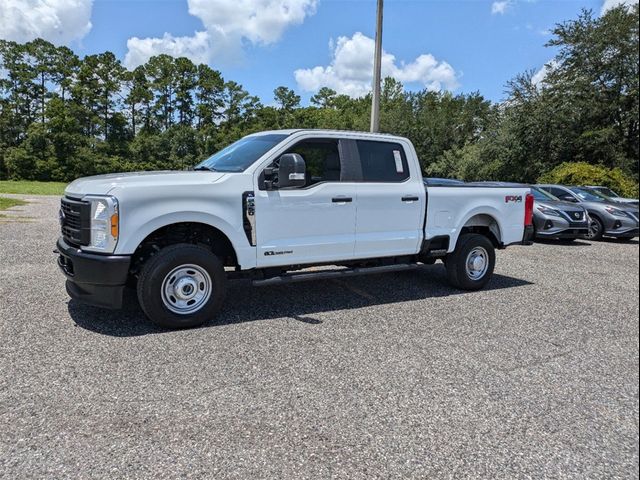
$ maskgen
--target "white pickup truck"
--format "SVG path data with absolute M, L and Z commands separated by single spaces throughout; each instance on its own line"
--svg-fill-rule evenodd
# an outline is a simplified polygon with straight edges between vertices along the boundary
M 191 171 L 148 172 L 104 175 L 79 179 L 69 184 L 61 201 L 60 218 L 62 234 L 57 243 L 58 263 L 66 278 L 67 291 L 72 298 L 102 307 L 121 308 L 124 287 L 135 286 L 142 309 L 153 322 L 172 328 L 197 326 L 211 319 L 222 306 L 228 279 L 242 278 L 256 285 L 262 285 L 418 268 L 442 259 L 450 282 L 457 288 L 472 290 L 482 288 L 491 278 L 495 262 L 495 250 L 514 244 L 530 244 L 533 200 L 528 187 L 454 186 L 425 186 L 415 149 L 408 139 L 389 135 L 321 130 L 286 130 L 250 134 L 202 162 Z

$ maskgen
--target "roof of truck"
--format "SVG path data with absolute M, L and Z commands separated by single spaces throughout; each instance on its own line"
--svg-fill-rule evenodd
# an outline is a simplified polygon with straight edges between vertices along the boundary
M 376 133 L 360 131 L 343 130 L 333 129 L 283 129 L 279 130 L 273 130 L 257 132 L 251 135 L 283 134 L 286 135 L 303 132 L 323 133 L 340 134 L 349 134 L 361 136 L 366 136 L 387 138 L 405 138 L 400 136 L 386 133 Z

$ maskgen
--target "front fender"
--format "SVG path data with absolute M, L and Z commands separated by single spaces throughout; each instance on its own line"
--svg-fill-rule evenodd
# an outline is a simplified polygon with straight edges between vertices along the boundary
M 121 226 L 121 232 L 125 233 L 124 237 L 119 240 L 115 253 L 121 255 L 128 255 L 133 254 L 142 241 L 155 231 L 161 228 L 172 224 L 189 222 L 206 224 L 220 230 L 230 241 L 236 253 L 238 263 L 244 268 L 254 268 L 256 263 L 254 249 L 250 246 L 244 233 L 239 231 L 222 218 L 204 212 L 190 211 L 175 211 L 152 218 L 140 225 L 135 224 L 132 219 Z

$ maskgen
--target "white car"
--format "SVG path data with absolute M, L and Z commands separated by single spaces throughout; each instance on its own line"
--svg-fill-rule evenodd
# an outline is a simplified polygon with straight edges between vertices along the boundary
M 480 289 L 489 281 L 495 265 L 495 248 L 531 243 L 533 198 L 527 187 L 457 186 L 425 186 L 415 149 L 409 140 L 391 135 L 315 130 L 267 131 L 247 136 L 203 161 L 191 171 L 150 172 L 104 175 L 79 179 L 67 186 L 60 210 L 62 235 L 57 244 L 59 266 L 66 277 L 69 296 L 98 306 L 120 308 L 125 284 L 135 284 L 141 307 L 150 319 L 167 327 L 191 327 L 210 320 L 222 306 L 228 279 L 241 277 L 259 285 L 411 269 L 443 259 L 450 282 L 459 289 Z M 308 266 L 339 265 L 325 270 L 301 271 Z

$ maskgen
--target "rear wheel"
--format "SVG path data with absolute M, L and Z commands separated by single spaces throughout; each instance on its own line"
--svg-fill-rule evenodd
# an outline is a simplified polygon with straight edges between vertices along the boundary
M 493 244 L 487 237 L 477 234 L 463 234 L 458 240 L 455 251 L 447 256 L 445 262 L 448 280 L 454 287 L 466 290 L 477 290 L 483 288 L 491 278 L 495 264 L 495 252 Z
M 140 275 L 137 286 L 138 300 L 148 318 L 159 325 L 171 328 L 186 328 L 200 325 L 214 317 L 222 305 L 226 291 L 226 276 L 222 262 L 209 250 L 203 247 L 191 244 L 177 244 L 162 249 L 145 264 Z
M 587 239 L 595 241 L 601 240 L 604 232 L 604 226 L 602 222 L 599 218 L 595 216 L 591 216 L 591 219 L 586 237 Z

